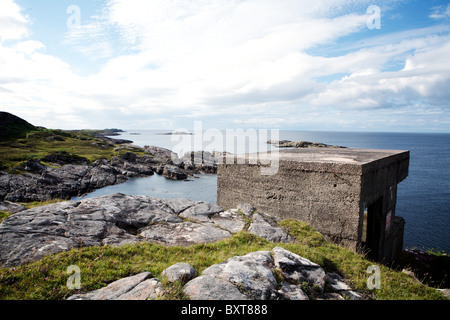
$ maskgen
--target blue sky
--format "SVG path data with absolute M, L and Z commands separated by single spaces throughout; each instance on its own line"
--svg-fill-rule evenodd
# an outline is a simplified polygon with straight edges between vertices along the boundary
M 422 132 L 450 132 L 450 1 L 380 1 L 328 0 L 310 1 L 288 0 L 194 0 L 90 0 L 0 0 L 0 109 L 20 116 L 37 125 L 67 129 L 119 127 L 125 129 L 173 129 L 193 127 L 195 121 L 203 121 L 203 128 L 234 129 L 258 128 L 300 130 Z

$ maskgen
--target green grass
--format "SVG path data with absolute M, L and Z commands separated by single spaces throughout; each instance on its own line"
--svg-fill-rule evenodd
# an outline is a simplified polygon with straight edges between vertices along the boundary
M 93 135 L 99 131 L 82 130 L 84 131 L 68 131 L 45 129 L 37 129 L 27 133 L 19 139 L 14 139 L 6 141 L 0 141 L 0 168 L 10 173 L 20 174 L 23 171 L 15 169 L 19 167 L 29 160 L 42 159 L 48 155 L 61 153 L 75 157 L 85 158 L 91 162 L 101 159 L 111 159 L 115 156 L 120 156 L 129 151 L 134 152 L 138 155 L 144 155 L 145 153 L 142 149 L 130 146 L 125 146 L 118 151 L 114 151 L 119 145 L 107 144 Z M 46 166 L 51 164 L 44 163 Z
M 101 288 L 116 280 L 147 271 L 159 278 L 164 269 L 178 262 L 186 262 L 195 267 L 199 274 L 208 267 L 221 262 L 231 257 L 261 250 L 270 250 L 276 246 L 281 246 L 321 265 L 328 271 L 337 272 L 344 276 L 356 289 L 372 295 L 376 299 L 390 300 L 405 299 L 410 300 L 419 299 L 426 300 L 445 299 L 442 295 L 432 288 L 417 283 L 408 276 L 400 272 L 381 265 L 381 289 L 368 291 L 366 284 L 369 276 L 366 271 L 373 262 L 366 260 L 363 256 L 325 241 L 322 236 L 307 225 L 296 221 L 288 220 L 281 223 L 298 242 L 291 244 L 272 243 L 246 232 L 241 232 L 228 239 L 211 244 L 199 245 L 187 247 L 165 247 L 157 244 L 143 243 L 114 247 L 107 246 L 76 249 L 49 256 L 36 262 L 14 268 L 0 268 L 0 299 L 53 300 L 65 299 L 71 295 Z M 78 291 L 70 291 L 66 285 L 69 276 L 66 272 L 70 265 L 77 265 L 81 270 L 81 282 L 82 288 Z M 187 298 L 182 293 L 181 284 L 170 285 L 163 281 L 168 293 L 162 299 L 174 300 Z
M 4 211 L 0 211 L 0 223 L 5 219 L 7 219 L 10 215 L 11 217 L 11 214 L 7 212 Z

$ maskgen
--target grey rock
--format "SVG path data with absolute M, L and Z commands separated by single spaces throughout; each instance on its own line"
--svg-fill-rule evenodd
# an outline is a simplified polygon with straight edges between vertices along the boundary
M 450 299 L 450 289 L 437 289 L 437 291 L 439 291 L 442 295 L 448 299 Z
M 21 202 L 44 201 L 55 199 L 67 199 L 76 196 L 80 196 L 100 188 L 124 182 L 130 177 L 147 176 L 154 174 L 152 167 L 146 164 L 145 157 L 138 158 L 132 163 L 124 160 L 116 158 L 110 161 L 104 160 L 99 160 L 91 164 L 85 163 L 85 160 L 65 155 L 51 155 L 47 160 L 64 165 L 58 168 L 54 168 L 42 165 L 39 160 L 31 160 L 26 163 L 22 169 L 28 171 L 29 173 L 18 175 L 14 175 L 2 172 L 0 176 L 0 200 L 5 200 L 15 202 Z M 66 162 L 77 163 L 77 165 L 71 164 L 65 164 Z
M 140 234 L 140 235 L 144 240 L 165 245 L 171 245 L 186 246 L 203 243 L 210 243 L 232 237 L 230 232 L 220 229 L 211 224 L 202 224 L 190 222 L 185 222 L 181 223 L 163 223 L 152 225 L 144 229 Z
M 155 278 L 151 278 L 142 282 L 130 291 L 120 296 L 117 300 L 153 300 L 163 295 L 164 291 L 163 287 L 159 279 Z
M 332 292 L 330 293 L 326 292 L 319 296 L 315 298 L 318 300 L 345 300 L 340 294 Z
M 325 282 L 325 272 L 322 267 L 300 256 L 280 247 L 275 247 L 272 251 L 275 266 L 278 268 L 285 279 L 291 282 L 298 283 L 306 282 L 311 285 L 317 287 L 323 293 Z
M 167 206 L 169 207 L 175 212 L 179 214 L 189 208 L 195 205 L 197 203 L 196 202 L 186 199 L 165 199 L 164 201 Z
M 255 209 L 253 206 L 247 203 L 243 203 L 245 204 L 239 204 L 237 207 L 237 209 L 241 211 L 246 217 L 249 217 L 254 213 Z
M 226 280 L 240 289 L 240 291 L 250 298 L 260 300 L 270 300 L 276 293 L 277 282 L 272 270 L 273 262 L 269 251 L 261 251 L 259 252 L 253 252 L 241 257 L 234 257 L 229 259 L 225 262 L 220 264 L 214 265 L 204 270 L 203 275 L 210 275 L 221 279 Z
M 243 230 L 245 226 L 245 222 L 241 215 L 231 211 L 223 211 L 225 212 L 220 212 L 213 215 L 210 219 L 221 228 L 226 230 L 232 233 L 237 233 Z
M 335 292 L 352 290 L 351 289 L 351 287 L 347 284 L 344 281 L 341 276 L 335 273 L 327 273 L 325 280 L 329 289 Z
M 308 292 L 303 291 L 304 281 L 319 287 L 324 281 L 325 274 L 320 266 L 285 249 L 277 247 L 270 252 L 264 251 L 252 252 L 246 255 L 233 257 L 221 263 L 213 265 L 205 269 L 201 276 L 190 281 L 184 286 L 184 292 L 192 299 L 212 299 L 229 300 L 240 299 L 265 300 L 307 300 L 311 299 L 334 300 L 344 300 L 342 296 L 337 293 L 314 289 L 310 286 L 306 287 Z M 279 285 L 275 276 L 276 268 L 281 272 L 282 281 Z M 298 276 L 304 268 L 308 269 L 307 275 Z M 354 291 L 341 291 L 349 295 Z
M 280 265 L 280 261 L 290 261 L 290 268 L 296 272 L 302 267 L 316 267 L 317 265 L 304 258 L 282 248 L 275 248 L 272 252 L 266 251 L 252 252 L 246 255 L 233 257 L 221 263 L 213 265 L 206 269 L 201 276 L 197 277 L 195 269 L 186 263 L 178 263 L 164 270 L 161 275 L 171 282 L 180 281 L 188 281 L 183 288 L 184 293 L 190 300 L 307 300 L 311 299 L 326 300 L 363 299 L 360 294 L 350 289 L 337 292 L 316 292 L 309 287 L 308 294 L 302 289 L 302 285 L 293 280 L 290 276 L 286 278 L 282 272 L 281 284 L 276 283 L 275 270 Z M 159 279 L 153 278 L 148 271 L 137 275 L 116 281 L 101 289 L 86 293 L 71 296 L 68 300 L 145 300 L 158 298 L 164 294 L 164 290 Z M 330 282 L 335 281 L 340 282 L 342 278 L 335 274 L 331 274 L 326 278 Z M 345 288 L 344 284 L 339 284 L 339 288 L 326 287 L 331 290 Z
M 160 236 L 168 244 L 178 244 L 177 240 L 189 244 L 217 241 L 232 236 L 229 232 L 217 228 L 211 223 L 205 225 L 194 223 L 183 223 L 179 215 L 181 210 L 197 204 L 189 201 L 182 205 L 183 201 L 159 199 L 142 196 L 129 196 L 122 194 L 115 194 L 106 196 L 78 201 L 68 201 L 35 208 L 17 213 L 6 219 L 0 225 L 0 266 L 12 266 L 30 262 L 50 254 L 56 253 L 74 248 L 89 246 L 118 245 L 141 242 L 147 240 L 144 236 L 138 235 L 144 230 L 151 235 L 148 240 L 157 240 Z
M 275 220 L 267 216 L 262 215 L 261 213 L 257 213 L 253 215 L 253 221 L 250 225 L 248 231 L 253 234 L 261 237 L 269 241 L 276 242 L 294 242 L 294 239 L 283 229 L 277 226 L 277 224 Z
M 217 173 L 217 168 L 218 158 L 214 156 L 211 152 L 203 151 L 198 151 L 194 152 L 186 152 L 182 158 L 180 158 L 180 162 L 179 166 L 180 166 L 187 170 L 193 170 L 197 172 L 206 173 Z
M 297 285 L 291 284 L 287 282 L 283 282 L 282 285 L 281 290 L 280 288 L 279 292 L 284 299 L 291 300 L 310 300 L 307 294 L 303 291 L 299 285 Z
M 192 300 L 250 300 L 247 296 L 240 292 L 237 287 L 226 280 L 218 278 L 214 276 L 210 275 L 203 275 L 188 282 L 183 288 L 183 292 Z
M 137 275 L 121 279 L 112 283 L 105 287 L 85 294 L 77 294 L 70 297 L 66 300 L 146 300 L 150 298 L 154 298 L 162 293 L 162 287 L 158 280 L 152 279 L 152 274 L 148 272 L 144 272 Z
M 10 213 L 10 214 L 14 214 L 23 211 L 27 210 L 26 209 L 23 205 L 6 201 L 4 202 L 0 202 L 0 211 L 4 211 Z
M 130 178 L 150 176 L 155 172 L 173 180 L 184 180 L 198 173 L 217 173 L 217 158 L 209 152 L 196 152 L 193 156 L 194 162 L 187 156 L 180 159 L 177 154 L 168 149 L 151 146 L 145 146 L 140 149 L 148 155 L 139 156 L 132 152 L 127 152 L 120 157 L 116 157 L 111 160 L 99 160 L 89 164 L 88 159 L 64 153 L 57 153 L 46 156 L 43 161 L 50 162 L 62 166 L 58 168 L 54 168 L 43 165 L 39 160 L 30 160 L 16 169 L 26 171 L 27 174 L 15 175 L 0 171 L 0 201 L 22 202 L 43 201 L 55 199 L 69 199 L 75 196 L 81 196 L 100 188 L 125 182 Z M 110 147 L 112 143 L 130 143 L 131 141 L 120 141 L 105 137 L 101 137 Z M 119 151 L 124 147 L 119 147 L 114 150 Z M 0 166 L 0 170 L 7 169 Z
M 210 217 L 215 214 L 224 211 L 222 207 L 210 203 L 200 202 L 185 210 L 180 214 L 180 218 L 189 219 L 190 221 L 202 223 L 207 222 L 211 222 Z
M 194 267 L 186 263 L 178 263 L 176 264 L 171 266 L 163 271 L 161 275 L 167 279 L 167 281 L 172 282 L 186 282 L 196 277 L 197 276 L 197 272 Z
M 342 291 L 338 293 L 347 300 L 363 300 L 363 299 L 362 295 L 354 291 L 348 290 L 350 291 Z
M 167 178 L 173 180 L 184 180 L 188 178 L 188 175 L 182 170 L 178 167 L 173 165 L 165 165 L 163 169 L 162 175 Z
M 322 143 L 303 141 L 275 140 L 270 140 L 266 143 L 270 144 L 274 144 L 280 148 L 346 148 L 342 146 L 337 146 L 329 145 Z

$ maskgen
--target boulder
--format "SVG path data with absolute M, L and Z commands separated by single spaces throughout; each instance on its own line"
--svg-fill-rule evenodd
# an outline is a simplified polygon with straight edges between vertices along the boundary
M 121 279 L 112 283 L 105 287 L 85 294 L 77 294 L 70 297 L 66 300 L 150 300 L 162 295 L 163 291 L 162 285 L 158 279 L 152 278 L 152 274 L 149 272 L 144 272 L 137 275 Z
M 270 252 L 266 251 L 252 252 L 246 255 L 233 257 L 221 263 L 213 265 L 204 270 L 200 276 L 190 281 L 184 286 L 183 291 L 191 300 L 312 300 L 344 300 L 344 296 L 348 299 L 355 299 L 362 296 L 350 288 L 343 280 L 335 274 L 330 274 L 330 278 L 340 282 L 337 288 L 333 285 L 324 287 L 324 278 L 328 277 L 320 266 L 283 248 L 277 247 Z M 303 268 L 316 269 L 315 272 L 309 272 L 307 276 L 301 277 L 297 275 Z M 315 287 L 322 285 L 323 289 L 319 290 Z
M 183 291 L 191 300 L 251 300 L 247 296 L 240 292 L 237 287 L 226 280 L 215 277 L 211 275 L 205 275 L 194 279 L 190 281 L 184 286 Z
M 194 267 L 186 263 L 178 263 L 174 265 L 173 265 L 166 269 L 162 272 L 161 276 L 166 278 L 168 282 L 186 282 L 190 280 L 191 280 L 197 276 L 197 272 Z
M 234 285 L 249 298 L 259 300 L 269 300 L 274 296 L 277 286 L 277 282 L 272 270 L 273 262 L 269 251 L 261 251 L 257 252 L 253 252 L 241 257 L 234 257 L 229 259 L 223 263 L 211 266 L 203 271 L 202 275 L 205 276 L 209 275 L 229 282 Z
M 182 212 L 179 217 L 186 219 L 189 219 L 189 221 L 198 222 L 202 223 L 203 222 L 211 222 L 210 217 L 213 215 L 224 211 L 222 207 L 210 203 L 200 202 L 195 205 L 190 207 Z
M 272 251 L 275 266 L 276 266 L 286 280 L 293 283 L 301 283 L 305 282 L 323 292 L 325 285 L 325 272 L 322 267 L 300 256 L 280 247 L 275 247 Z
M 210 219 L 217 225 L 221 228 L 230 232 L 231 233 L 237 233 L 243 230 L 246 224 L 242 216 L 237 213 L 230 210 L 229 211 L 219 212 L 213 215 Z
M 143 240 L 164 245 L 179 246 L 186 246 L 203 243 L 210 243 L 229 238 L 233 235 L 229 232 L 218 228 L 211 224 L 205 224 L 190 222 L 185 222 L 181 223 L 161 223 L 152 225 L 144 229 L 139 233 Z
M 248 230 L 251 233 L 261 237 L 269 241 L 274 242 L 294 242 L 294 239 L 282 228 L 278 227 L 277 222 L 274 218 L 264 215 L 260 213 L 253 214 L 253 219 Z
M 242 203 L 244 204 L 239 204 L 237 207 L 237 209 L 241 211 L 246 217 L 250 217 L 254 213 L 255 209 L 253 206 L 247 203 Z
M 167 178 L 173 180 L 184 180 L 188 178 L 188 175 L 178 167 L 174 165 L 165 165 L 162 172 L 162 175 Z

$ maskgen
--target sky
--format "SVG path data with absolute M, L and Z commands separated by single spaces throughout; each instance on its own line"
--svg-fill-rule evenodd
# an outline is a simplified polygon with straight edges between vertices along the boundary
M 203 129 L 274 129 L 308 131 L 427 132 L 450 132 L 450 1 L 396 0 L 377 1 L 331 0 L 75 0 L 0 0 L 0 111 L 7 111 L 25 119 L 35 125 L 63 129 L 86 129 L 120 128 L 127 130 L 173 130 L 193 127 L 196 121 L 202 121 Z

